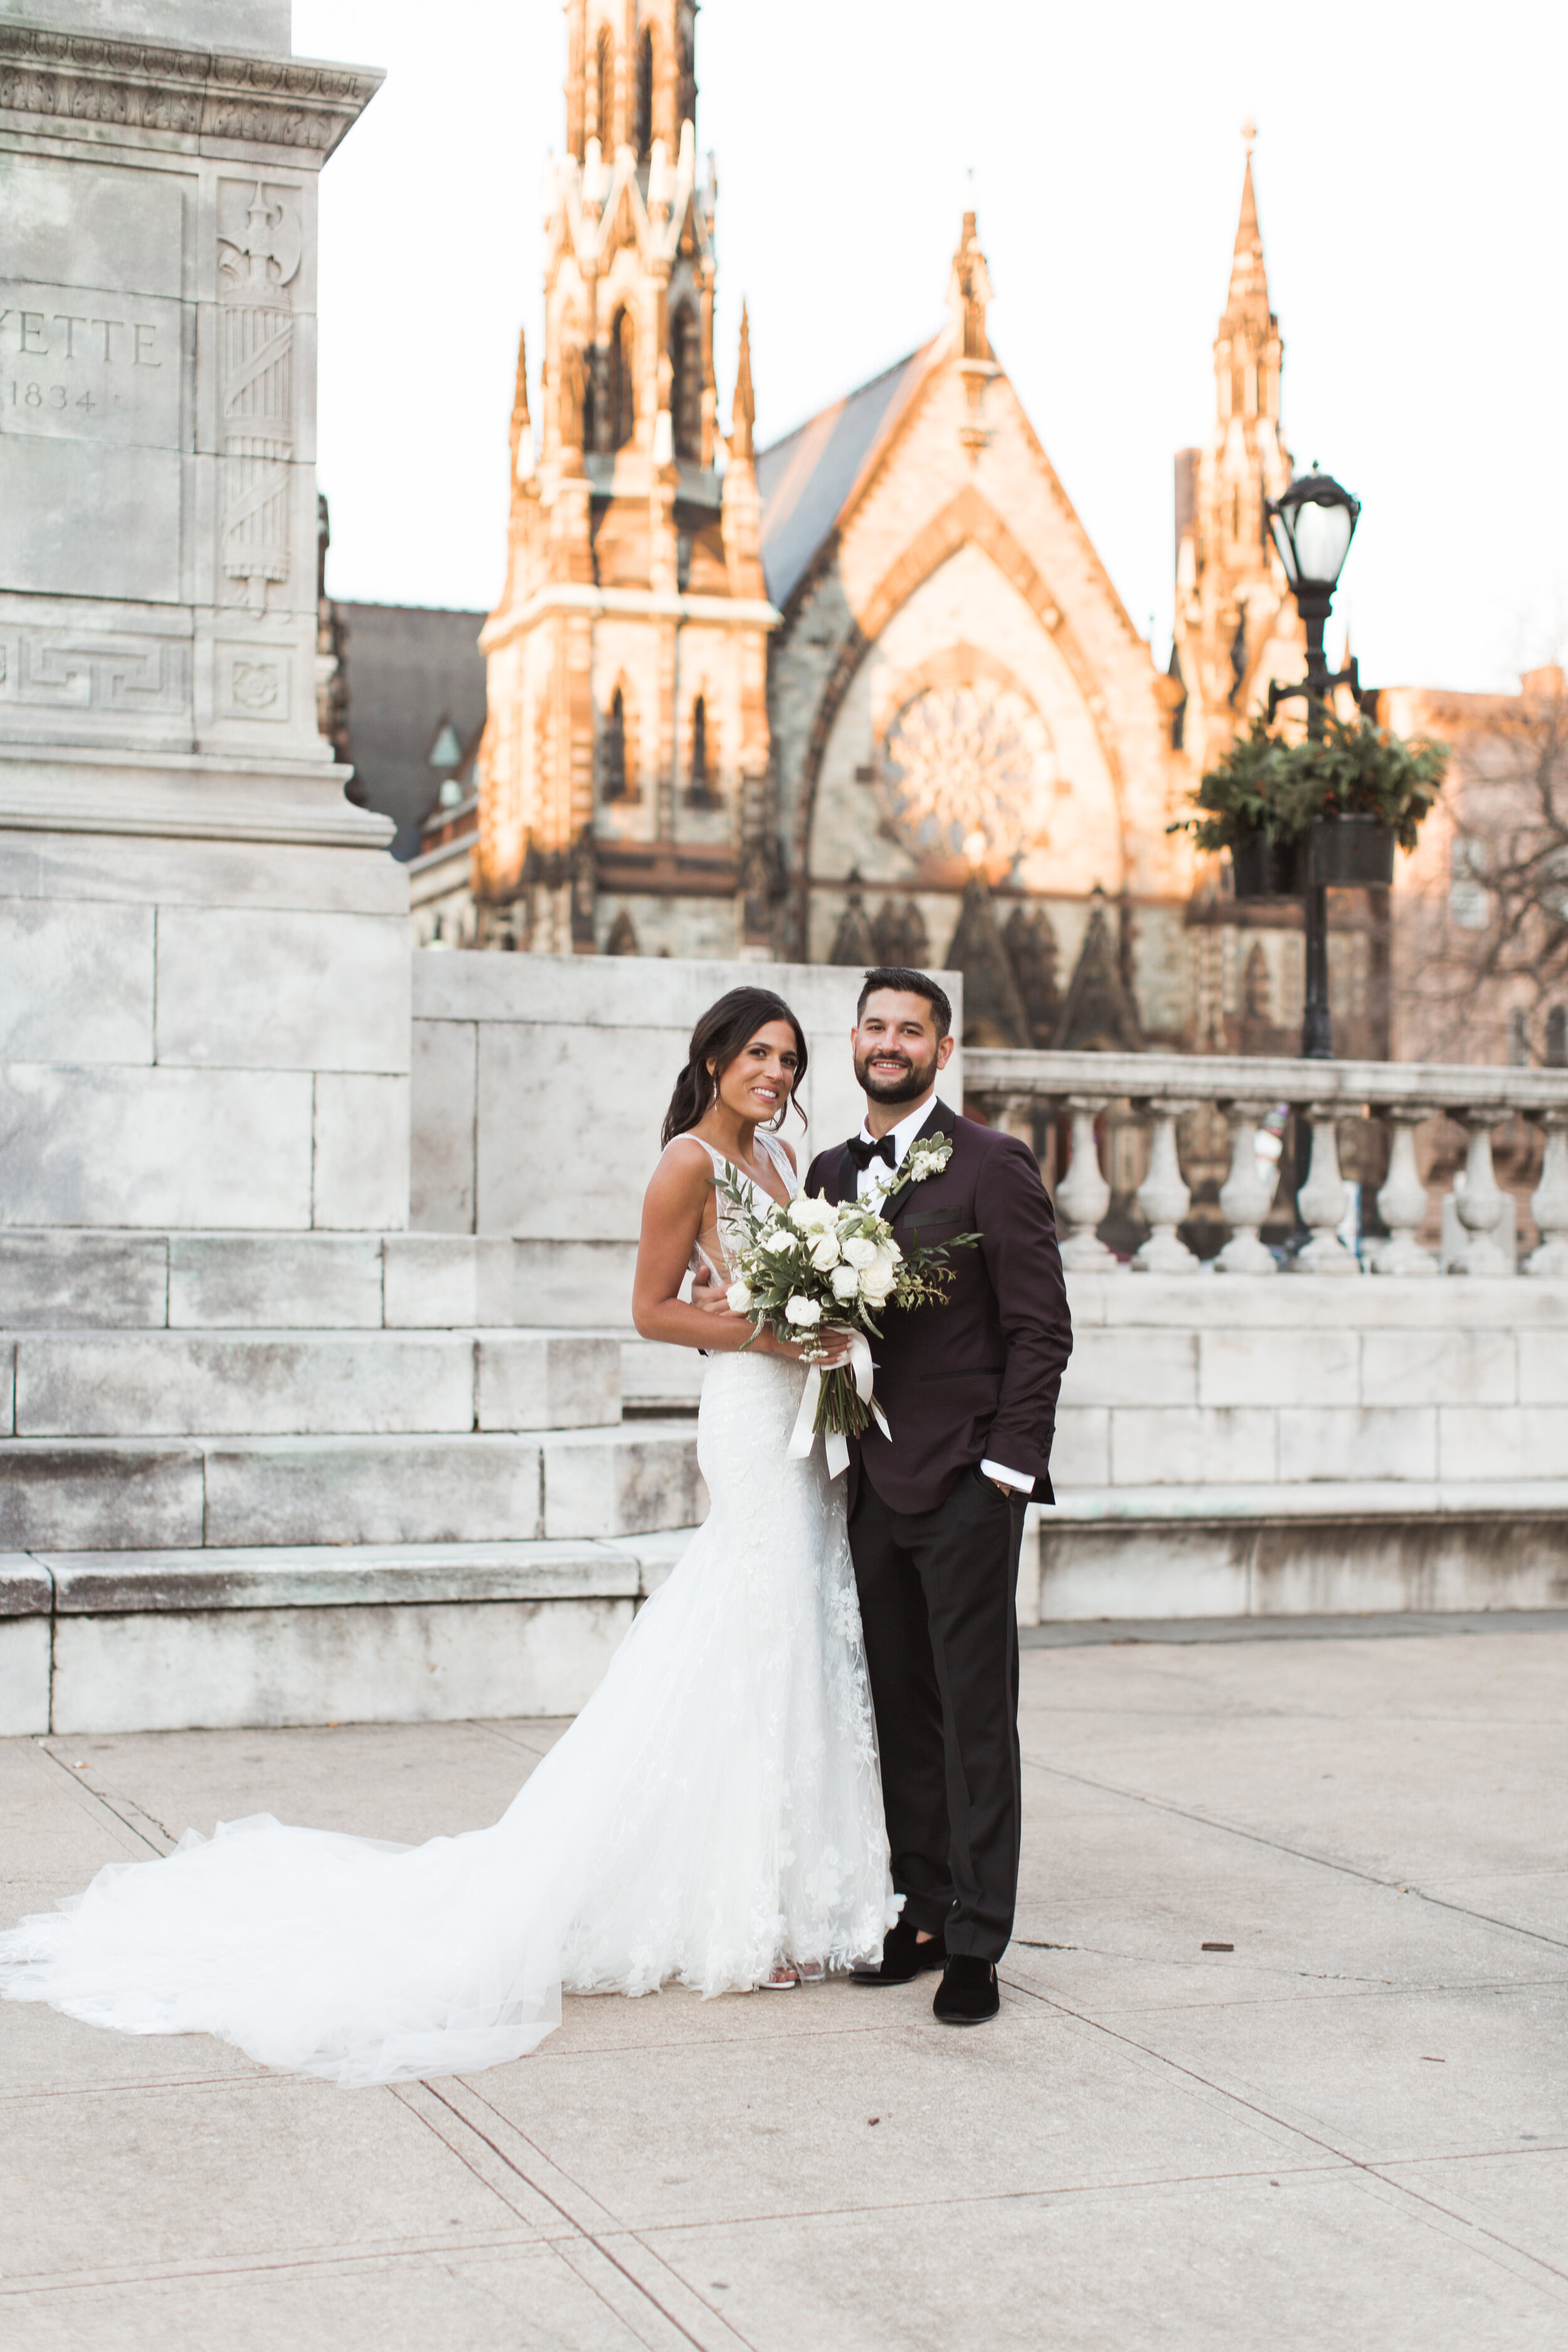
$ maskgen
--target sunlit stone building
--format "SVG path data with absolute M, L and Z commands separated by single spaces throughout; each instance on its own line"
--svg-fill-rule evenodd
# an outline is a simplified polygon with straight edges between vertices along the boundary
M 1275 1049 L 1300 1020 L 1300 932 L 1276 910 L 1239 908 L 1171 825 L 1199 775 L 1281 678 L 1301 675 L 1302 636 L 1263 514 L 1293 471 L 1279 425 L 1282 340 L 1269 304 L 1249 149 L 1228 295 L 1215 345 L 1215 414 L 1207 442 L 1177 457 L 1175 650 L 1163 668 L 1123 607 L 989 339 L 990 281 L 973 214 L 963 215 L 939 331 L 899 363 L 760 452 L 744 319 L 725 431 L 713 346 L 717 181 L 698 165 L 692 0 L 571 0 L 565 153 L 553 169 L 546 225 L 546 343 L 535 389 L 519 348 L 506 585 L 483 633 L 489 703 L 472 815 L 438 815 L 440 859 L 425 882 L 424 932 L 526 950 L 858 961 L 891 956 L 962 967 L 974 1041 Z M 1350 1050 L 1387 1050 L 1369 916 L 1338 908 L 1332 973 Z

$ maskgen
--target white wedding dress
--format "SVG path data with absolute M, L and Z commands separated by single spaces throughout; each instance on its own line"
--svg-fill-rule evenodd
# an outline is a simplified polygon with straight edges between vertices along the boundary
M 820 1444 L 805 1462 L 786 1456 L 805 1374 L 791 1360 L 745 1352 L 708 1360 L 697 1437 L 712 1509 L 675 1571 L 642 1609 L 595 1694 L 494 1825 L 411 1848 L 252 1817 L 186 1836 L 169 1857 L 104 1868 L 82 1895 L 0 1937 L 0 1990 L 97 2024 L 141 2033 L 214 2033 L 270 2066 L 357 2085 L 476 2069 L 526 2053 L 560 2022 L 562 1990 L 640 1994 L 674 1981 L 709 1995 L 752 1988 L 781 1963 L 873 1961 L 894 1916 L 875 1736 L 842 1495 L 827 1479 Z M 795 1192 L 784 1152 L 758 1135 Z

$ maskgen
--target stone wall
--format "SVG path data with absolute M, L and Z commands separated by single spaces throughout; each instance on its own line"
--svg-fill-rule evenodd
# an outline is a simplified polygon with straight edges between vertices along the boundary
M 783 1131 L 805 1167 L 817 1149 L 857 1130 L 862 1111 L 848 1050 L 860 973 L 833 967 L 485 954 L 432 950 L 415 953 L 411 1222 L 416 1231 L 513 1237 L 519 1319 L 552 1325 L 628 1327 L 631 1277 L 643 1192 L 659 1152 L 659 1127 L 697 1016 L 729 988 L 755 984 L 775 990 L 795 1009 L 807 1035 L 806 1128 L 791 1114 Z M 942 1098 L 962 1104 L 962 1050 L 942 1079 Z M 941 973 L 961 1023 L 961 977 Z
M 1373 1610 L 1535 1607 L 1568 1604 L 1568 1283 L 1510 1278 L 1316 1280 L 1311 1276 L 1165 1276 L 1069 1274 L 1076 1344 L 1063 1388 L 1053 1466 L 1058 1508 L 1039 1512 L 1039 1593 L 1026 1581 L 1021 1609 L 1051 1619 L 1313 1613 Z

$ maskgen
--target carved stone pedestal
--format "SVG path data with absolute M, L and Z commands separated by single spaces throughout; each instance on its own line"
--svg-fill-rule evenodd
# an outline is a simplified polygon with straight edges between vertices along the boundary
M 386 1226 L 406 1222 L 408 954 L 405 877 L 386 859 L 387 823 L 351 805 L 316 719 L 315 264 L 317 172 L 377 87 L 378 74 L 290 59 L 285 0 L 63 0 L 0 22 L 0 1192 L 6 1223 L 33 1225 Z

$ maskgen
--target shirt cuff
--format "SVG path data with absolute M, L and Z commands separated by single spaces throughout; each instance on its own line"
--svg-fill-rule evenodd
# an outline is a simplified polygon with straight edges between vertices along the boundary
M 1036 1482 L 1034 1475 L 1019 1473 L 990 1458 L 984 1458 L 980 1465 L 983 1475 L 1013 1487 L 1026 1495 L 1032 1494 Z

